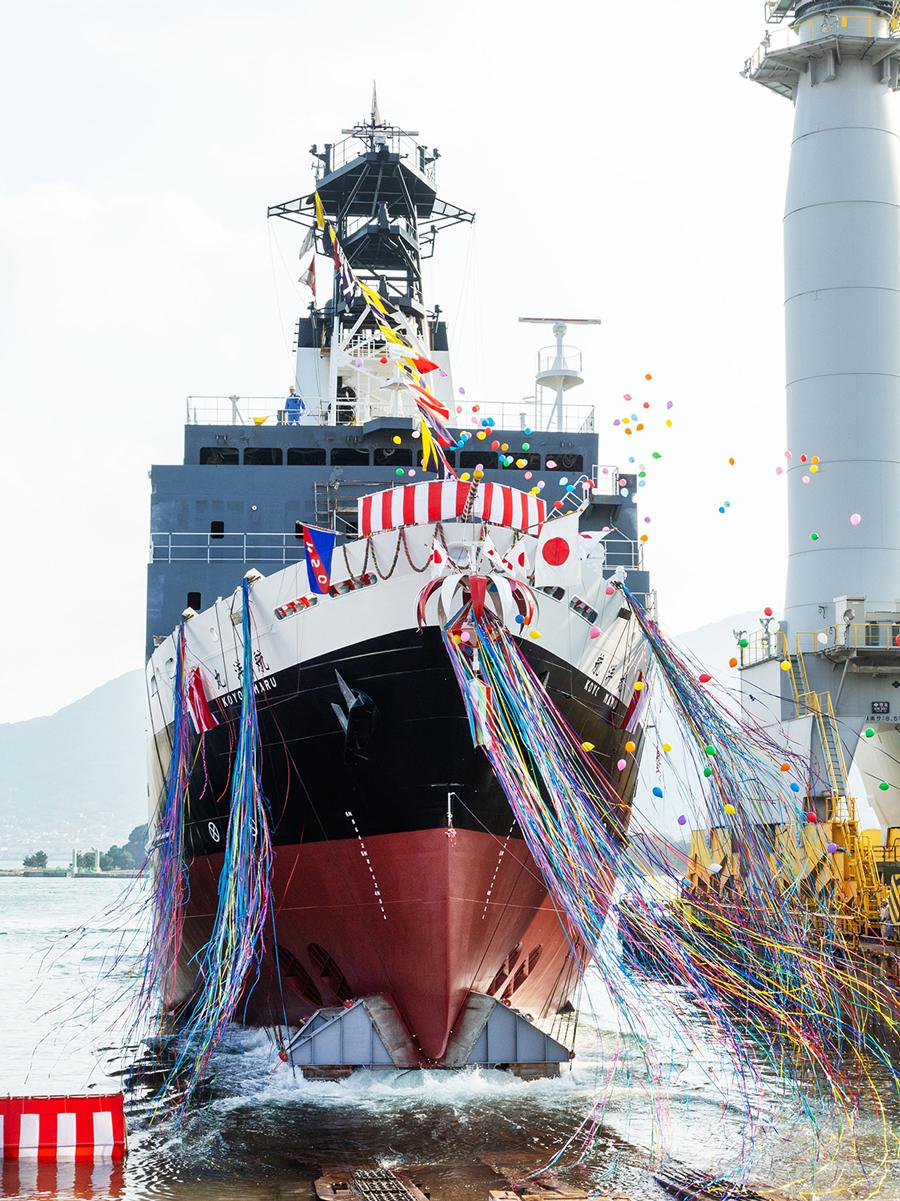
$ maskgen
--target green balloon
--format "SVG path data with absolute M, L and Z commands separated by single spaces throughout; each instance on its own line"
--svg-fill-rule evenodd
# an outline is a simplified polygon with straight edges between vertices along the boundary
M 745 638 L 741 638 L 738 644 L 740 648 L 745 649 L 749 646 L 749 640 Z
M 706 766 L 703 772 L 704 776 L 708 778 L 712 776 L 712 767 Z
M 708 745 L 705 749 L 705 753 L 709 756 L 716 756 L 716 750 L 714 746 Z
M 875 730 L 871 728 L 867 728 L 865 731 L 865 735 L 867 738 L 871 738 L 875 736 Z
M 889 783 L 883 780 L 879 785 L 879 789 L 882 791 L 888 791 L 890 787 Z

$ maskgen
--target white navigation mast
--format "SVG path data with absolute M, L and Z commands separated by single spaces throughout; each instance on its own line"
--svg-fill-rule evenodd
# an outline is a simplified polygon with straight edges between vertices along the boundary
M 538 353 L 538 369 L 536 375 L 536 384 L 539 391 L 536 399 L 539 427 L 550 430 L 555 425 L 559 431 L 565 429 L 564 414 L 564 392 L 583 383 L 581 350 L 564 344 L 568 325 L 602 325 L 601 319 L 537 318 L 521 317 L 518 322 L 533 324 L 550 324 L 556 339 L 556 346 L 542 348 Z M 543 408 L 542 393 L 544 389 L 551 391 L 554 397 L 548 418 L 543 422 Z

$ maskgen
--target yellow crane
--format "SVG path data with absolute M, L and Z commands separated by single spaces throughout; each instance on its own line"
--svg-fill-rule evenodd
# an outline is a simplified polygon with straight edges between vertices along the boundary
M 891 32 L 896 32 L 900 27 L 900 0 L 894 0 L 890 21 L 890 26 Z

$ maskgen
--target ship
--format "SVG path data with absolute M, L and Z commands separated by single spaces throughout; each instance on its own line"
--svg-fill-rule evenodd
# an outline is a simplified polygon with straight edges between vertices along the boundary
M 419 133 L 386 123 L 373 98 L 372 113 L 335 142 L 312 146 L 314 189 L 268 210 L 268 217 L 293 223 L 299 247 L 298 270 L 315 290 L 296 326 L 296 372 L 283 396 L 188 397 L 181 465 L 153 465 L 147 616 L 150 803 L 158 815 L 170 766 L 179 629 L 190 668 L 194 747 L 184 845 L 189 885 L 178 961 L 165 1004 L 183 1013 L 199 987 L 198 962 L 211 933 L 229 818 L 229 788 L 243 693 L 242 580 L 252 581 L 254 694 L 274 856 L 271 881 L 276 928 L 238 1014 L 249 1025 L 302 1027 L 312 1016 L 375 997 L 388 1006 L 415 1062 L 434 1068 L 449 1064 L 460 1016 L 473 996 L 490 998 L 540 1023 L 570 1008 L 585 958 L 545 887 L 487 758 L 478 746 L 441 635 L 448 614 L 424 593 L 436 576 L 436 548 L 441 546 L 464 591 L 468 571 L 484 572 L 497 609 L 549 696 L 631 806 L 643 741 L 645 650 L 616 580 L 650 608 L 653 602 L 638 524 L 638 474 L 600 460 L 594 404 L 573 405 L 569 393 L 584 382 L 581 353 L 565 342 L 570 321 L 550 319 L 555 343 L 538 352 L 535 393 L 524 400 L 478 400 L 453 383 L 446 318 L 426 301 L 422 267 L 443 230 L 473 222 L 474 214 L 439 198 L 434 179 L 439 152 L 418 142 Z M 541 582 L 537 561 L 549 526 L 567 521 L 577 528 L 575 575 L 562 584 Z M 512 559 L 537 612 L 529 627 L 498 599 Z M 427 408 L 446 414 L 451 439 L 439 439 L 430 468 L 423 470 L 422 394 Z M 333 535 L 332 565 L 315 589 L 307 566 L 309 530 Z M 422 374 L 402 361 L 412 346 Z

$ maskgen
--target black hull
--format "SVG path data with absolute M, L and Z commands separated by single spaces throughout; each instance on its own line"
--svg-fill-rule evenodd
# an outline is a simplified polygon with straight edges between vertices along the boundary
M 466 712 L 438 630 L 429 627 L 421 633 L 406 629 L 256 680 L 262 759 L 262 784 L 271 807 L 273 839 L 276 846 L 446 827 L 449 794 L 454 827 L 506 837 L 512 825 L 511 811 L 483 751 L 473 747 Z M 614 769 L 629 738 L 640 744 L 641 732 L 621 729 L 627 707 L 589 678 L 535 644 L 526 644 L 524 650 L 534 670 L 545 682 L 552 699 L 581 738 L 594 744 L 596 757 L 626 798 L 630 800 L 641 752 L 627 756 L 629 767 L 623 774 Z M 211 705 L 220 724 L 207 733 L 192 772 L 190 814 L 186 835 L 191 856 L 222 853 L 227 827 L 232 754 L 241 695 L 233 693 Z M 337 676 L 368 700 L 352 711 L 346 732 L 333 706 L 347 713 L 348 705 Z

